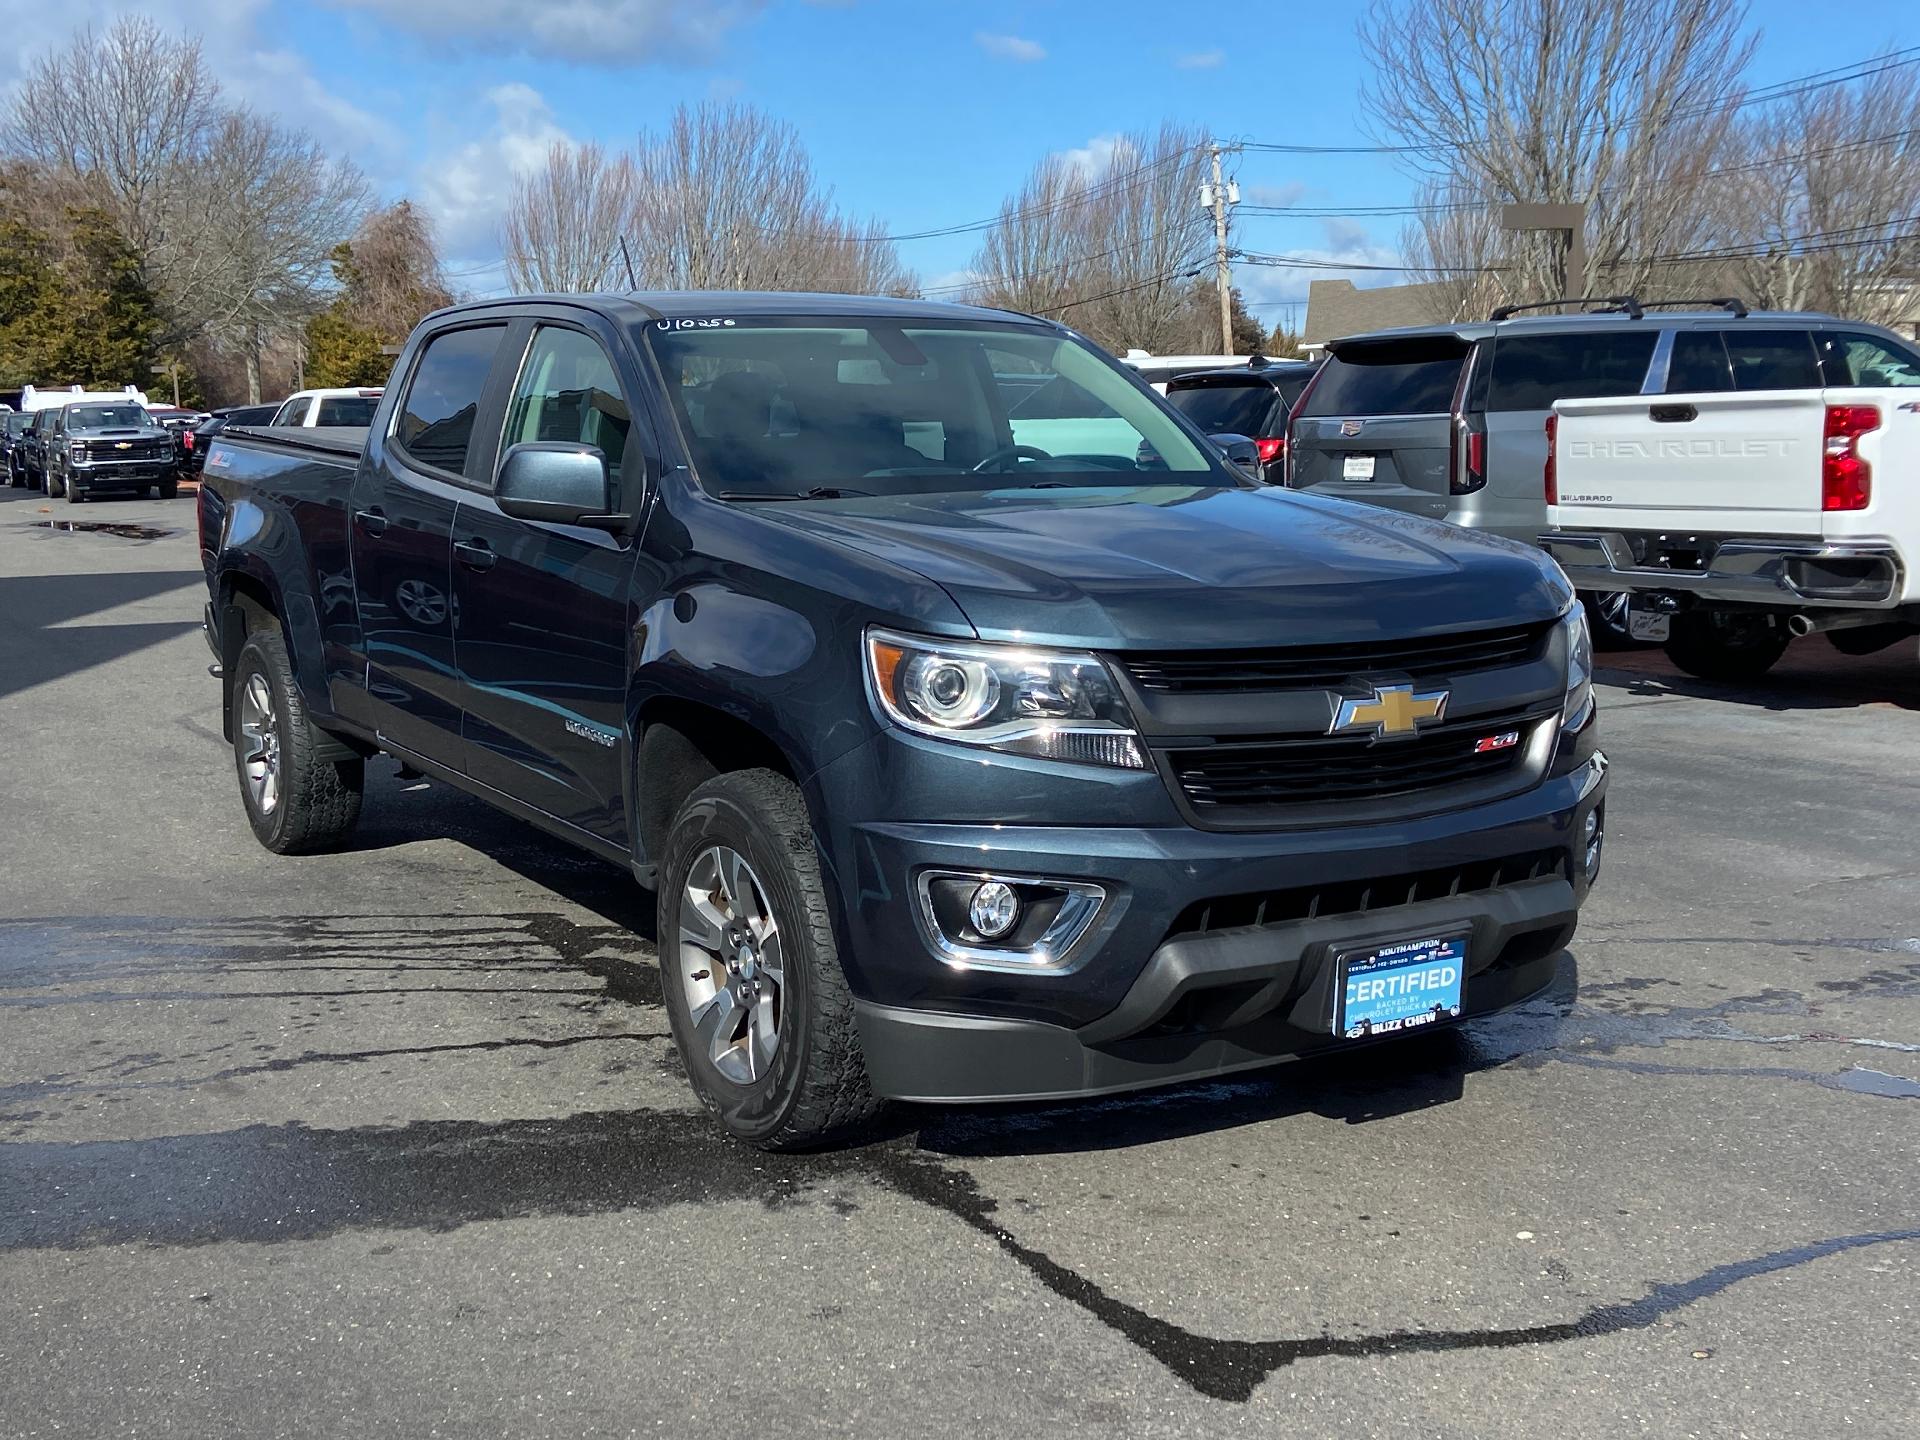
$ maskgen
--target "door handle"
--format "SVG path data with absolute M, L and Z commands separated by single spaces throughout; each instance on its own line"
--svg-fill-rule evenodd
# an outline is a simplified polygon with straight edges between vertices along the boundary
M 387 529 L 389 522 L 383 512 L 376 509 L 355 512 L 354 519 L 369 536 L 379 536 Z
M 1656 423 L 1690 423 L 1697 418 L 1698 412 L 1695 406 L 1688 404 L 1652 405 L 1649 410 L 1650 419 Z
M 453 547 L 456 556 L 465 567 L 476 571 L 482 571 L 492 568 L 497 559 L 496 553 L 483 541 L 470 541 L 456 542 Z

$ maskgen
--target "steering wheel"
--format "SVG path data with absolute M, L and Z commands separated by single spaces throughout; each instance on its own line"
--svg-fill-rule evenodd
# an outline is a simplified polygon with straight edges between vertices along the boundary
M 970 473 L 982 473 L 994 467 L 1004 468 L 1004 462 L 1011 459 L 1022 459 L 1040 461 L 1048 461 L 1054 458 L 1051 453 L 1030 445 L 1016 444 L 1005 445 L 991 452 L 970 468 Z

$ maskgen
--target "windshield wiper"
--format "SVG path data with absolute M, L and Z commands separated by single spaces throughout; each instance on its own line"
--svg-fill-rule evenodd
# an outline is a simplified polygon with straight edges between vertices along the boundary
M 717 498 L 733 501 L 790 501 L 861 496 L 871 496 L 873 492 L 848 488 L 823 486 L 796 493 L 772 493 L 725 491 L 715 492 Z

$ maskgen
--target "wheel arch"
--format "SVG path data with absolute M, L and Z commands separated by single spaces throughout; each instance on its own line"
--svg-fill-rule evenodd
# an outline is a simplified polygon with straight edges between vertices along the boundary
M 662 696 L 645 704 L 636 716 L 632 804 L 636 865 L 650 868 L 657 860 L 675 816 L 693 790 L 718 774 L 751 769 L 768 769 L 797 784 L 805 774 L 770 732 L 737 714 L 700 701 Z

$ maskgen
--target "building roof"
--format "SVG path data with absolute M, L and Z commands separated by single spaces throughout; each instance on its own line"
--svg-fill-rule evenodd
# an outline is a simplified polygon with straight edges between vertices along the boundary
M 1443 295 L 1447 287 L 1438 283 L 1419 283 L 1361 289 L 1345 278 L 1311 281 L 1303 341 L 1308 346 L 1324 345 L 1330 339 L 1366 331 L 1431 324 L 1445 320 Z

